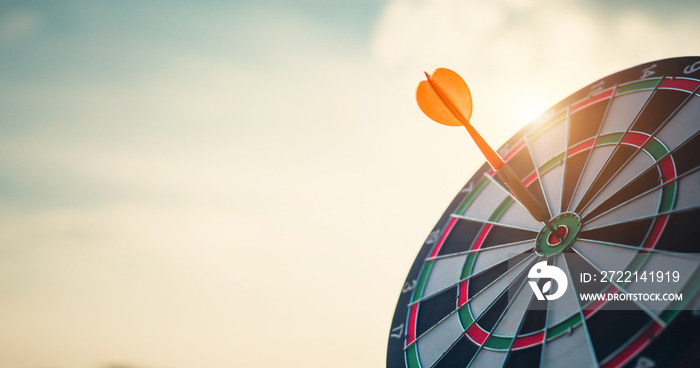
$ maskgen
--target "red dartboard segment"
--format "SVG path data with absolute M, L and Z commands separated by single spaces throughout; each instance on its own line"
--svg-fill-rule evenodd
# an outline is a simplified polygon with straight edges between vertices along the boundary
M 622 142 L 633 146 L 636 148 L 640 148 L 641 147 L 646 143 L 649 136 L 632 132 L 629 132 L 623 137 Z
M 526 186 L 527 186 L 533 183 L 538 177 L 537 173 L 535 172 L 523 180 L 523 184 Z
M 568 157 L 571 157 L 577 154 L 587 150 L 591 149 L 595 143 L 593 139 L 590 139 L 569 149 L 568 153 Z
M 545 336 L 545 332 L 541 331 L 531 335 L 519 336 L 514 338 L 513 343 L 511 347 L 514 350 L 516 350 L 525 348 L 540 344 L 544 341 Z
M 465 334 L 469 339 L 477 345 L 483 345 L 486 341 L 488 337 L 488 332 L 484 330 L 476 324 L 472 324 L 467 330 Z
M 583 312 L 584 317 L 587 318 L 592 315 L 606 304 L 606 302 L 598 300 L 599 301 L 594 301 L 590 303 L 587 307 L 584 307 Z M 615 295 L 620 290 L 612 284 L 604 293 L 608 295 Z
M 659 88 L 681 90 L 679 91 L 693 92 L 700 86 L 700 82 L 696 80 L 692 79 L 680 78 L 665 78 L 660 82 Z
M 647 242 L 646 240 L 640 248 L 651 249 L 655 247 L 663 232 L 665 228 L 668 221 L 669 215 L 662 215 L 657 217 L 655 221 L 655 225 L 652 230 L 648 237 Z
M 612 88 L 601 92 L 583 100 L 571 106 L 570 110 L 572 114 L 578 111 L 595 103 L 608 99 L 612 97 L 614 92 Z
M 676 174 L 675 167 L 672 156 L 667 156 L 658 161 L 658 165 L 661 170 L 662 174 L 662 178 L 665 183 L 670 181 L 676 178 Z
M 416 323 L 417 315 L 419 304 L 413 304 L 410 308 L 408 319 L 408 325 L 406 333 L 406 338 L 405 342 L 406 346 L 413 344 L 416 338 Z
M 452 218 L 454 219 L 451 219 L 447 226 L 443 231 L 443 233 L 434 247 L 430 254 L 430 258 L 433 258 L 437 256 L 442 246 L 449 235 L 452 229 L 457 222 L 457 218 Z

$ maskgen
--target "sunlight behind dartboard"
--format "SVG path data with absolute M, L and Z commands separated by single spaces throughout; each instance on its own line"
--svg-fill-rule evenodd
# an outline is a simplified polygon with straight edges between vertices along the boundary
M 522 121 L 529 122 L 534 120 L 538 118 L 543 111 L 549 106 L 541 94 L 534 90 L 531 96 L 525 96 L 519 100 L 515 104 L 515 109 L 518 119 Z

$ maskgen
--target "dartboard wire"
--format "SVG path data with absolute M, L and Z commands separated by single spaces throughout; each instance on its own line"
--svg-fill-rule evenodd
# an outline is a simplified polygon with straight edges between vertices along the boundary
M 566 211 L 570 211 L 571 204 L 576 194 L 582 177 L 587 167 L 594 148 L 595 148 L 600 135 L 608 113 L 615 97 L 618 87 L 617 83 L 613 88 L 611 96 L 609 100 L 597 131 L 593 142 L 592 149 L 588 151 L 586 159 L 582 168 L 580 172 L 577 177 L 576 183 L 569 199 L 566 207 Z M 568 131 L 567 134 L 567 150 L 566 154 L 568 155 Z M 562 193 L 563 196 L 563 190 Z
M 536 241 L 536 237 L 532 239 L 526 240 L 509 243 L 497 245 L 489 247 L 481 248 L 458 252 L 444 255 L 440 255 L 432 257 L 427 257 L 424 261 L 432 261 L 460 256 L 468 254 L 475 254 L 486 251 L 504 248 L 516 245 L 524 244 L 529 243 L 533 243 L 533 250 L 534 248 L 534 242 Z
M 649 248 L 639 247 L 618 243 L 604 241 L 580 237 L 579 236 L 578 241 L 584 241 L 604 245 L 637 251 L 641 253 L 652 253 L 666 255 L 681 258 L 693 260 L 700 262 L 700 255 L 696 255 L 695 253 L 689 253 L 677 252 L 666 250 L 654 248 Z
M 593 199 L 599 193 L 621 172 L 642 149 L 652 139 L 673 119 L 678 112 L 684 108 L 687 103 L 691 100 L 700 89 L 700 85 L 699 85 L 668 117 L 651 133 L 644 143 L 635 148 L 635 150 L 622 165 L 619 166 L 617 170 L 613 173 L 593 195 Z M 589 200 L 582 208 L 580 212 L 581 213 L 593 202 Z
M 480 290 L 471 297 L 465 301 L 463 305 L 458 307 L 450 312 L 436 323 L 420 335 L 414 339 L 411 343 L 405 345 L 403 349 L 405 351 L 412 345 L 416 344 L 420 339 L 429 333 L 439 325 L 449 318 L 451 316 L 456 313 L 462 308 L 469 305 L 471 301 L 508 274 L 512 270 L 516 268 L 523 263 L 529 259 L 530 259 L 536 255 L 534 253 L 529 255 L 514 266 L 506 271 L 484 287 L 484 288 Z M 524 270 L 528 270 L 527 266 Z M 463 333 L 467 331 L 464 329 Z
M 542 342 L 542 346 L 540 354 L 540 362 L 539 366 L 542 368 L 544 360 L 544 354 L 546 346 L 547 337 L 547 333 L 549 325 L 550 304 L 550 300 L 548 298 L 546 302 L 547 305 L 545 315 L 544 334 Z M 552 266 L 556 266 L 556 257 L 552 257 Z M 509 352 L 510 354 L 510 347 Z M 522 325 L 522 320 L 521 323 Z
M 487 272 L 506 261 L 510 261 L 516 258 L 529 252 L 533 252 L 533 248 L 528 248 L 506 259 L 492 265 L 486 268 L 457 281 L 448 285 L 437 291 L 429 295 L 421 297 L 420 299 L 411 302 L 406 306 L 409 308 L 419 303 L 429 299 L 447 290 L 456 286 L 465 281 L 478 276 Z
M 517 280 L 523 276 L 535 262 L 533 260 L 528 267 L 523 268 L 517 276 L 510 282 L 506 286 L 489 304 L 480 315 L 474 318 L 474 323 L 493 307 L 498 300 L 515 284 Z M 441 355 L 436 362 L 434 362 L 431 368 L 435 366 L 439 361 L 443 359 L 467 332 L 467 331 L 471 325 L 463 330 L 459 335 Z M 474 298 L 472 297 L 462 306 L 466 306 L 470 303 L 468 302 Z M 518 264 L 514 267 L 509 269 L 506 273 L 511 270 L 517 268 Z M 523 283 L 521 285 L 525 283 L 526 279 L 523 279 Z M 493 282 L 485 287 L 488 288 Z M 494 280 L 494 282 L 501 278 L 500 276 L 497 280 Z M 478 293 L 474 295 L 475 298 L 478 294 Z M 485 345 L 487 340 L 485 340 L 484 343 Z M 475 353 L 475 357 L 478 352 Z
M 667 181 L 657 185 L 622 202 L 599 214 L 585 221 L 584 224 L 589 223 L 600 217 L 628 204 L 652 192 L 662 188 L 675 182 L 699 170 L 700 170 L 700 166 L 696 166 L 686 172 L 671 179 Z M 605 201 L 601 202 L 601 206 L 602 205 Z M 599 207 L 597 207 L 592 210 L 594 210 Z
M 581 319 L 581 323 L 584 329 L 585 334 L 588 345 L 591 355 L 592 360 L 594 363 L 596 368 L 599 368 L 599 363 L 593 347 L 585 316 L 581 305 L 577 297 L 577 305 L 579 314 Z M 563 256 L 563 261 L 565 265 L 565 269 L 569 280 L 573 280 L 568 263 L 565 256 Z M 574 295 L 578 295 L 574 284 L 572 281 L 571 285 L 574 291 Z
M 455 214 L 450 214 L 451 217 L 470 221 L 499 226 L 522 230 L 534 232 L 539 232 L 540 229 L 527 228 L 525 227 L 503 223 L 479 219 L 463 215 Z
M 585 231 L 593 230 L 610 226 L 618 225 L 630 222 L 638 221 L 656 218 L 656 217 L 674 214 L 693 211 L 700 209 L 700 205 L 688 207 L 685 208 L 675 209 L 668 211 L 659 212 L 655 214 L 642 216 L 612 223 L 610 223 L 590 228 L 586 228 Z
M 521 319 L 514 335 L 513 340 L 509 346 L 502 364 L 500 368 L 504 368 L 512 351 L 513 345 L 523 325 L 526 318 L 527 312 L 534 302 L 535 298 L 534 292 L 533 293 L 528 304 L 524 313 Z M 549 300 L 546 300 L 547 306 L 545 321 L 545 330 L 544 328 L 545 337 L 543 340 L 543 345 L 546 338 L 546 333 L 548 313 L 549 304 Z M 544 258 L 541 258 L 537 261 L 540 261 Z
M 630 298 L 632 302 L 645 312 L 652 319 L 664 327 L 668 324 L 657 315 L 650 310 L 639 301 L 634 298 Z M 574 247 L 570 247 L 576 253 L 584 260 L 589 264 L 595 268 L 599 273 L 603 271 L 599 267 L 586 257 Z M 618 290 L 625 294 L 629 296 L 630 294 L 626 289 L 622 287 L 619 283 L 615 282 L 613 276 L 608 280 L 611 284 L 618 288 Z
M 514 335 L 513 340 L 509 346 L 505 357 L 501 366 L 501 368 L 505 367 L 505 365 L 507 362 L 509 357 L 512 350 L 513 345 L 518 335 L 518 333 L 521 329 L 524 323 L 526 316 L 527 312 L 535 299 L 534 293 L 530 296 L 530 301 L 528 302 L 528 306 L 523 314 L 523 315 L 521 319 Z M 547 304 L 549 304 L 548 302 L 547 300 Z
M 515 301 L 525 285 L 527 284 L 527 279 L 523 277 L 523 279 L 515 293 L 512 298 L 508 301 L 504 310 L 500 315 L 493 327 L 489 331 L 484 341 L 479 347 L 470 361 L 466 368 L 471 367 L 480 352 L 488 342 L 490 338 L 498 327 L 500 323 L 510 309 L 510 308 Z M 510 289 L 511 284 L 504 290 Z M 494 305 L 496 300 L 500 299 L 501 295 L 494 301 Z M 521 274 L 519 277 L 523 275 Z
M 653 89 L 642 106 L 641 106 L 636 115 L 632 121 L 627 127 L 624 132 L 622 136 L 623 137 L 628 133 L 633 125 L 637 122 L 639 118 L 646 109 L 652 99 L 655 95 L 658 89 L 665 77 L 663 74 Z M 580 206 L 593 185 L 596 183 L 604 170 L 610 163 L 613 157 L 618 150 L 623 140 L 621 138 L 615 145 L 612 151 L 594 178 L 591 183 L 591 187 L 587 188 L 576 207 Z M 594 146 L 589 152 L 589 158 L 595 148 L 595 141 Z M 600 128 L 605 124 L 604 120 Z M 573 200 L 573 194 L 572 197 Z
M 526 148 L 532 161 L 537 177 L 542 194 L 545 201 L 546 207 L 548 211 L 550 220 L 554 216 L 548 200 L 547 195 L 544 189 L 542 181 L 542 177 L 540 174 L 537 162 L 536 162 L 531 149 L 527 136 L 524 136 L 523 139 L 526 145 Z
M 567 160 L 569 153 L 569 148 L 570 142 L 569 142 L 570 120 L 571 122 L 570 115 L 570 107 L 567 106 L 566 111 L 565 138 L 564 136 L 565 142 L 565 153 L 563 159 L 563 168 L 561 184 L 561 197 L 559 207 L 560 212 L 566 212 L 563 206 L 564 196 L 564 192 L 566 181 L 566 174 L 568 165 L 567 164 Z
M 506 188 L 501 185 L 494 177 L 490 175 L 486 172 L 484 172 L 483 176 L 485 177 L 493 183 L 499 188 L 502 190 L 515 201 L 519 204 L 525 208 L 513 194 Z
M 700 130 L 697 131 L 689 137 L 674 148 L 670 150 L 666 153 L 644 170 L 639 173 L 638 175 L 631 179 L 623 186 L 617 190 L 618 192 L 623 190 L 630 186 L 632 183 L 644 175 L 654 170 L 658 170 L 658 165 L 660 162 L 668 157 L 673 161 L 673 157 L 672 155 L 682 148 L 700 134 Z M 590 222 L 589 220 L 585 222 Z

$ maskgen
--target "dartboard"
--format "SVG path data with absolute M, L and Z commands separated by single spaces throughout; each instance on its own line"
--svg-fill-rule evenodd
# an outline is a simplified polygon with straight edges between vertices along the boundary
M 498 152 L 528 190 L 549 212 L 551 227 L 533 219 L 488 165 L 484 164 L 457 194 L 424 242 L 401 289 L 389 334 L 387 367 L 700 367 L 700 317 L 697 310 L 700 285 L 700 159 L 700 56 L 658 60 L 625 70 L 595 82 L 559 102 L 508 140 Z M 564 231 L 554 234 L 552 228 Z

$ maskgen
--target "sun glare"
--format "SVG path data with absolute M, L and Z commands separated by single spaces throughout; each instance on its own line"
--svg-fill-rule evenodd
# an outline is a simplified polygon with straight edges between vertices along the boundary
M 526 98 L 519 103 L 518 108 L 516 112 L 516 118 L 526 124 L 532 121 L 545 111 L 544 110 L 549 106 L 540 99 Z

